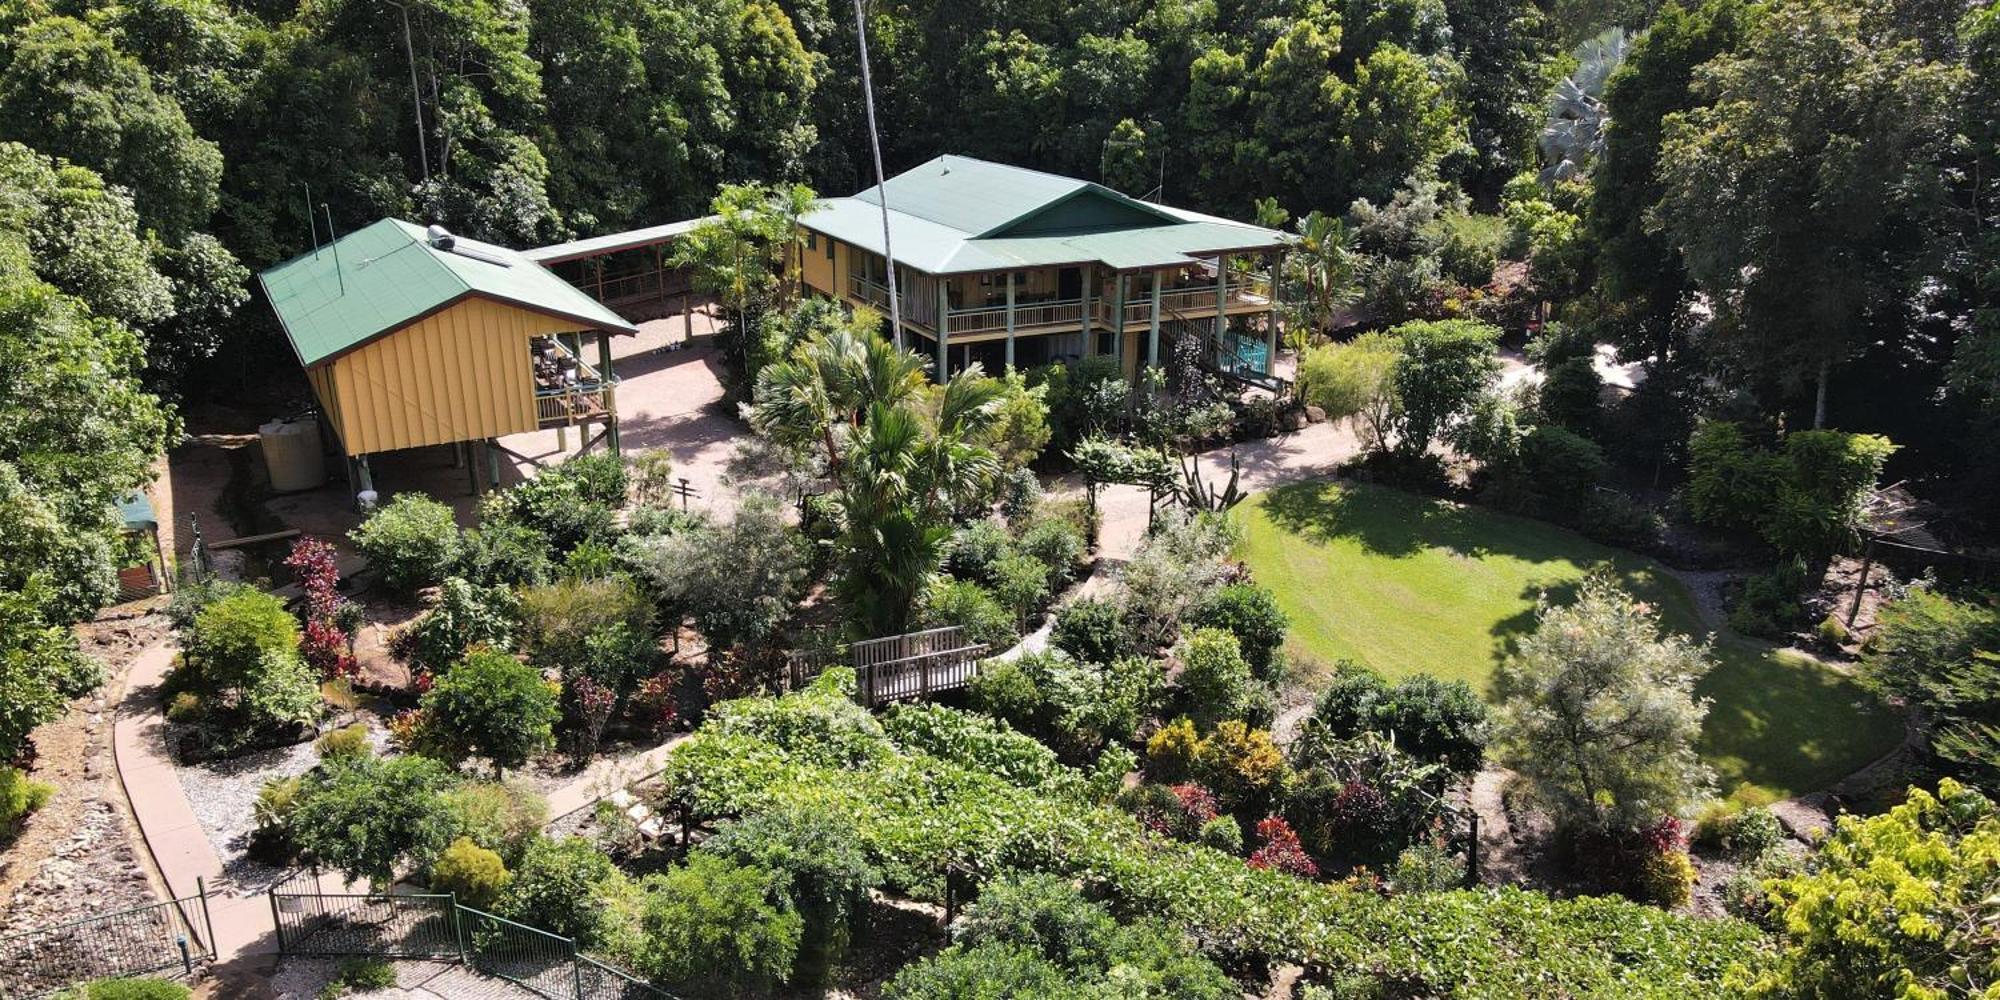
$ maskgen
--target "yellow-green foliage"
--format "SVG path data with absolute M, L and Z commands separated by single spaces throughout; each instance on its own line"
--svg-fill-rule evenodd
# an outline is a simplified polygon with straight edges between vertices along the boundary
M 1637 879 L 1638 889 L 1645 898 L 1670 909 L 1685 906 L 1690 899 L 1697 874 L 1686 852 L 1678 850 L 1647 853 L 1640 864 Z
M 0 765 L 0 841 L 5 839 L 12 824 L 40 808 L 53 793 L 54 789 L 51 785 L 30 780 L 21 770 Z
M 444 850 L 432 867 L 430 875 L 431 887 L 435 891 L 452 893 L 463 904 L 480 909 L 491 909 L 512 878 L 498 853 L 479 846 L 468 837 L 460 836 Z
M 368 726 L 364 723 L 356 723 L 327 732 L 318 739 L 315 745 L 323 760 L 337 760 L 372 755 L 372 747 L 368 738 Z
M 1945 778 L 1935 794 L 1912 788 L 1907 802 L 1882 815 L 1864 818 L 1844 816 L 1822 849 L 1812 872 L 1766 882 L 1782 944 L 1775 961 L 1761 967 L 1737 966 L 1729 978 L 1750 997 L 1893 997 L 1899 1000 L 1951 1000 L 2000 997 L 2000 841 L 2000 810 L 1981 793 Z
M 1166 781 L 1180 780 L 1193 773 L 1199 754 L 1201 741 L 1192 722 L 1183 717 L 1161 728 L 1148 740 L 1146 750 L 1149 767 L 1156 777 Z
M 1233 804 L 1271 791 L 1281 780 L 1285 766 L 1283 757 L 1267 730 L 1251 728 L 1240 720 L 1228 720 L 1218 724 L 1214 732 L 1201 742 L 1197 756 L 1197 771 L 1201 778 L 1227 803 Z

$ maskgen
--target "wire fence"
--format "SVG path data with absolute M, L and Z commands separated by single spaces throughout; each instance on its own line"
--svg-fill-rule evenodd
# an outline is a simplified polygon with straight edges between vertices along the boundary
M 0 937 L 0 1000 L 25 1000 L 45 996 L 82 982 L 163 972 L 186 974 L 214 958 L 213 939 L 205 884 L 198 882 L 198 894 Z
M 574 940 L 460 904 L 449 894 L 342 894 L 320 892 L 318 873 L 305 870 L 273 886 L 269 894 L 281 955 L 325 957 L 357 956 L 459 962 L 480 973 L 502 979 L 548 1000 L 677 1000 L 672 995 L 610 965 L 579 952 Z

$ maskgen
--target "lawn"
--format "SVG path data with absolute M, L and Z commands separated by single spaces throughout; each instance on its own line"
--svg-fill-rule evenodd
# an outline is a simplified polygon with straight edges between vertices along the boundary
M 1466 681 L 1483 692 L 1514 639 L 1533 627 L 1537 599 L 1563 600 L 1592 567 L 1609 567 L 1637 595 L 1659 607 L 1665 626 L 1691 634 L 1705 633 L 1693 598 L 1660 564 L 1630 552 L 1606 547 L 1552 525 L 1366 485 L 1311 482 L 1273 490 L 1238 509 L 1247 530 L 1239 553 L 1291 618 L 1293 642 L 1322 659 L 1359 661 L 1392 678 L 1421 672 Z M 1810 657 L 1739 639 L 1716 642 L 1717 668 L 1700 684 L 1699 693 L 1714 699 L 1704 732 L 1703 753 L 1718 772 L 1722 791 L 1761 801 L 1822 789 L 1894 747 L 1903 732 L 1900 719 L 1851 681 Z

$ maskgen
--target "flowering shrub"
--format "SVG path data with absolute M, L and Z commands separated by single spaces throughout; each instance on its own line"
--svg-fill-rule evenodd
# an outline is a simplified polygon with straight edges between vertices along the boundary
M 574 762 L 587 763 L 596 756 L 605 728 L 614 710 L 617 699 L 616 692 L 599 683 L 586 674 L 580 674 L 563 685 L 562 699 L 564 703 L 563 717 L 566 721 L 565 750 Z

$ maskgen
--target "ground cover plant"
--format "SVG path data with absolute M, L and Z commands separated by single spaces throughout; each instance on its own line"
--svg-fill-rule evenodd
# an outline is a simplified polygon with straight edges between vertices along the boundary
M 1622 588 L 1658 608 L 1666 629 L 1695 636 L 1706 632 L 1690 593 L 1655 561 L 1602 546 L 1556 526 L 1369 485 L 1314 482 L 1280 488 L 1239 509 L 1246 536 L 1237 550 L 1291 621 L 1293 642 L 1319 658 L 1355 660 L 1393 679 L 1422 673 L 1462 681 L 1488 694 L 1493 673 L 1514 642 L 1533 627 L 1535 603 L 1542 594 L 1567 600 L 1593 567 L 1606 567 Z M 1750 785 L 1742 794 L 1757 798 L 1780 797 L 1824 787 L 1893 748 L 1901 734 L 1900 723 L 1862 687 L 1808 658 L 1745 639 L 1719 638 L 1714 647 L 1718 664 L 1695 692 L 1713 700 L 1700 747 L 1726 795 Z
M 972 752 L 948 760 L 897 741 L 851 701 L 852 672 L 836 668 L 800 694 L 723 703 L 673 758 L 664 777 L 670 795 L 689 797 L 698 811 L 712 815 L 804 806 L 851 817 L 854 833 L 887 890 L 940 900 L 947 867 L 962 866 L 985 878 L 1011 871 L 1052 874 L 1091 885 L 1123 918 L 1152 917 L 1195 937 L 1212 958 L 1240 962 L 1279 959 L 1367 971 L 1371 980 L 1417 994 L 1475 998 L 1678 997 L 1713 986 L 1730 963 L 1756 957 L 1757 930 L 1735 920 L 1694 920 L 1606 897 L 1564 901 L 1513 889 L 1385 896 L 1338 885 L 1313 885 L 1275 866 L 1260 868 L 1214 848 L 1170 840 L 1093 797 L 1082 781 L 1066 792 L 1024 787 L 986 768 Z

